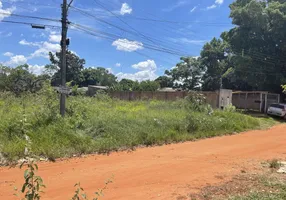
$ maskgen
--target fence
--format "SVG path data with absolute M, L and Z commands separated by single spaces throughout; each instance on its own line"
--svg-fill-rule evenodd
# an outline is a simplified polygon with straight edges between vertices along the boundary
M 269 93 L 264 91 L 241 91 L 239 92 L 234 92 L 232 101 L 234 106 L 238 107 L 237 108 L 249 110 L 254 110 L 262 112 L 266 112 L 269 105 L 270 105 L 274 103 L 279 103 L 280 101 L 280 95 L 278 94 Z
M 132 101 L 137 100 L 148 100 L 153 99 L 167 101 L 173 101 L 179 99 L 185 98 L 189 93 L 186 91 L 165 92 L 161 92 L 158 91 L 154 92 L 110 92 L 109 94 L 112 98 L 116 98 L 122 100 Z M 207 92 L 199 92 L 202 94 L 206 97 L 206 102 L 212 106 L 214 108 L 221 108 L 227 105 L 233 103 L 231 102 L 232 96 L 232 91 L 230 90 L 219 90 L 221 91 Z

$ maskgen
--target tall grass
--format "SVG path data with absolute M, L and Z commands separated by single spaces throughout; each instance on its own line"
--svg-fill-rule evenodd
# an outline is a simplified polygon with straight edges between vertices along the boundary
M 216 136 L 226 134 L 252 129 L 258 129 L 265 125 L 270 126 L 275 123 L 271 120 L 255 118 L 234 112 L 216 111 L 212 112 L 209 107 L 197 109 L 190 105 L 191 102 L 187 100 L 179 100 L 174 102 L 152 101 L 138 101 L 130 102 L 115 100 L 106 97 L 102 98 L 78 97 L 69 97 L 67 101 L 67 117 L 61 118 L 58 113 L 59 108 L 58 101 L 58 96 L 49 87 L 37 94 L 29 94 L 19 98 L 9 94 L 0 94 L 0 151 L 6 159 L 12 160 L 16 160 L 25 156 L 24 151 L 26 142 L 23 133 L 22 120 L 26 120 L 26 133 L 32 142 L 30 148 L 34 155 L 46 157 L 52 159 L 80 154 L 95 153 L 101 153 L 125 149 L 131 149 L 137 146 L 144 145 L 160 145 L 175 142 L 185 141 Z

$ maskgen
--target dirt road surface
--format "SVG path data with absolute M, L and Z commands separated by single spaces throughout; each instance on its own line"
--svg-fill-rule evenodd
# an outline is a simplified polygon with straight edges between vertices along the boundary
M 132 152 L 125 152 L 113 153 L 109 156 L 103 155 L 88 156 L 84 158 L 77 158 L 60 161 L 53 163 L 41 163 L 39 166 L 39 174 L 42 176 L 47 187 L 42 199 L 49 200 L 59 200 L 70 199 L 73 195 L 75 183 L 80 182 L 82 186 L 90 196 L 99 189 L 103 187 L 106 180 L 114 176 L 114 182 L 107 187 L 103 200 L 136 200 L 157 199 L 162 200 L 181 199 L 188 196 L 188 194 L 210 184 L 216 184 L 228 180 L 234 175 L 241 173 L 241 170 L 252 170 L 257 164 L 269 159 L 277 158 L 286 159 L 286 124 L 276 126 L 268 130 L 252 131 L 232 136 L 228 136 L 220 137 L 193 142 L 138 149 Z M 0 168 L 0 199 L 6 200 L 17 199 L 13 197 L 14 189 L 14 185 L 20 188 L 23 181 L 23 171 L 16 168 L 11 169 L 7 168 Z

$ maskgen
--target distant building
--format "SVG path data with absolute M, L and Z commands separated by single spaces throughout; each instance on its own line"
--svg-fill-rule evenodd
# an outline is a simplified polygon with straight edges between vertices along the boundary
M 161 88 L 157 90 L 160 92 L 171 92 L 182 91 L 182 89 L 178 88 L 175 89 L 170 87 L 164 87 L 166 88 Z
M 107 86 L 100 86 L 90 85 L 88 86 L 88 90 L 87 94 L 90 96 L 92 96 L 97 95 L 95 94 L 99 91 L 106 91 L 110 88 Z

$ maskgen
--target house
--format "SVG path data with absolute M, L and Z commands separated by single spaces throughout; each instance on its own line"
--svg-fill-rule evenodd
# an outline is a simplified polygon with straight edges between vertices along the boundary
M 94 96 L 98 91 L 107 91 L 109 89 L 108 86 L 101 86 L 89 85 L 88 88 L 88 92 L 86 93 L 90 96 Z

